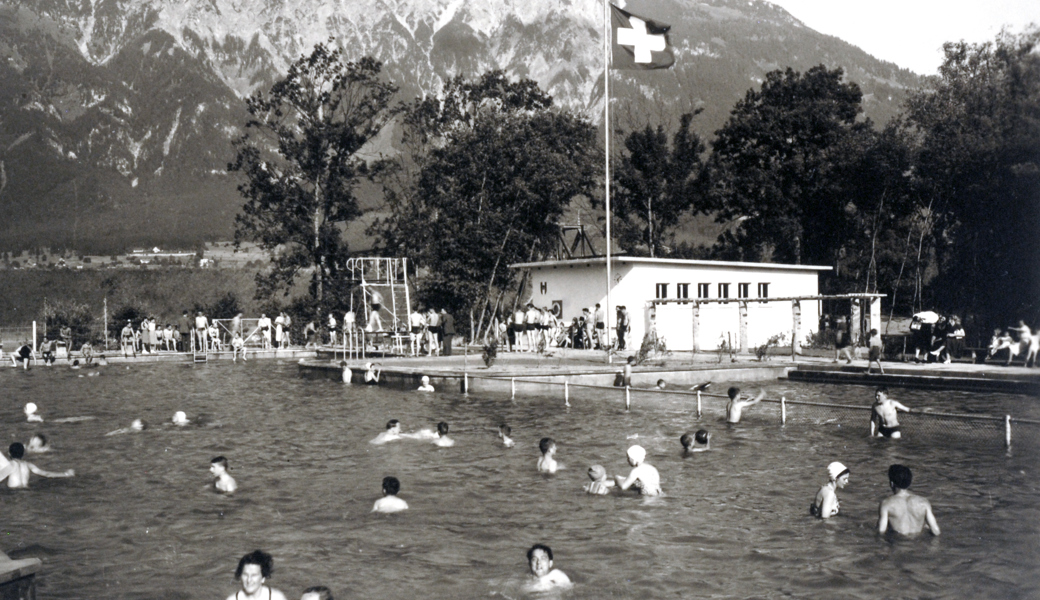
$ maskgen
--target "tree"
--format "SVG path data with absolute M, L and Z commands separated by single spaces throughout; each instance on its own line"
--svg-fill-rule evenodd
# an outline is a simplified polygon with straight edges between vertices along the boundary
M 330 48 L 331 43 L 316 45 L 312 53 L 292 63 L 285 77 L 273 85 L 267 94 L 258 92 L 247 100 L 247 108 L 252 118 L 247 122 L 245 134 L 235 142 L 236 159 L 227 170 L 244 174 L 246 181 L 237 188 L 247 201 L 236 220 L 236 244 L 249 239 L 275 254 L 270 272 L 257 274 L 257 295 L 266 298 L 281 288 L 287 295 L 298 274 L 311 272 L 310 290 L 319 310 L 325 309 L 327 285 L 341 280 L 341 268 L 349 252 L 340 228 L 362 214 L 354 190 L 362 178 L 370 177 L 380 162 L 368 163 L 359 153 L 391 120 L 397 111 L 389 105 L 397 88 L 380 77 L 381 63 L 371 58 L 343 63 L 339 50 Z
M 919 141 L 915 170 L 922 202 L 927 202 L 935 216 L 934 250 L 938 263 L 938 275 L 930 285 L 938 308 L 976 315 L 980 327 L 1005 327 L 1024 317 L 1034 327 L 1040 324 L 1040 283 L 1036 265 L 1040 263 L 1040 54 L 1040 29 L 1034 27 L 1017 36 L 1002 32 L 994 41 L 981 44 L 949 43 L 944 45 L 945 58 L 937 79 L 930 88 L 914 92 L 907 101 L 906 122 Z
M 682 114 L 679 130 L 674 134 L 670 150 L 663 126 L 652 129 L 648 124 L 643 130 L 630 133 L 625 140 L 627 154 L 623 155 L 615 178 L 616 190 L 612 198 L 612 212 L 615 218 L 616 233 L 622 246 L 632 253 L 637 246 L 645 246 L 650 257 L 659 256 L 668 229 L 677 225 L 680 214 L 692 207 L 697 194 L 695 185 L 702 168 L 700 155 L 704 152 L 705 146 L 696 133 L 690 130 L 693 113 Z
M 857 123 L 862 93 L 855 83 L 842 83 L 842 69 L 828 70 L 821 65 L 801 74 L 789 68 L 768 73 L 760 91 L 751 90 L 736 104 L 727 123 L 717 133 L 705 172 L 706 210 L 715 210 L 718 221 L 736 224 L 720 239 L 720 248 L 728 258 L 814 264 L 834 264 L 843 239 L 849 235 L 844 205 L 833 172 L 837 151 L 846 137 L 870 130 L 870 123 Z
M 387 189 L 392 215 L 374 228 L 387 248 L 414 258 L 425 270 L 416 282 L 422 301 L 458 311 L 478 308 L 482 314 L 493 301 L 494 290 L 510 287 L 517 277 L 508 264 L 528 260 L 539 245 L 546 250 L 559 236 L 558 219 L 573 197 L 591 192 L 597 171 L 593 154 L 596 145 L 594 130 L 587 121 L 551 108 L 551 99 L 529 81 L 510 82 L 498 70 L 470 83 L 459 77 L 450 82 L 441 98 L 417 101 L 406 115 L 405 141 L 411 148 L 409 162 L 400 165 L 396 175 L 413 168 L 416 178 L 393 179 Z

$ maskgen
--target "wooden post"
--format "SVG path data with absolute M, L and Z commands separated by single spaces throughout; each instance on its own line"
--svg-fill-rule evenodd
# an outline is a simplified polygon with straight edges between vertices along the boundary
M 697 390 L 697 417 L 700 418 L 702 414 L 701 390 Z
M 792 360 L 796 360 L 799 353 L 800 346 L 799 339 L 799 332 L 801 328 L 801 310 L 800 301 L 796 300 L 792 300 L 792 330 L 791 337 L 792 341 L 791 345 L 792 353 Z
M 786 400 L 783 395 L 781 398 L 781 424 L 784 425 L 786 424 Z
M 699 351 L 698 334 L 700 326 L 699 322 L 700 316 L 700 304 L 698 301 L 694 301 L 692 309 L 692 352 L 694 356 Z
M 516 389 L 516 385 L 515 378 L 511 378 L 511 399 L 515 399 Z
M 627 412 L 630 408 L 630 388 L 629 386 L 625 386 L 625 393 L 626 410 Z
M 747 326 L 748 310 L 746 301 L 741 301 L 739 304 L 739 341 L 740 345 L 739 350 L 742 353 L 746 353 L 749 351 L 748 344 L 748 335 Z
M 1011 444 L 1011 419 L 1010 415 L 1006 415 L 1005 420 L 1005 438 L 1006 448 L 1010 448 Z
M 565 406 L 569 407 L 570 406 L 569 401 L 569 382 L 565 381 L 564 383 L 565 401 Z

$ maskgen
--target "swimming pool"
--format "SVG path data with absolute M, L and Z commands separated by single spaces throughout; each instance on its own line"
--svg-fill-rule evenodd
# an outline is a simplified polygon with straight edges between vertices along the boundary
M 64 369 L 0 370 L 6 445 L 42 431 L 51 439 L 52 452 L 28 457 L 46 470 L 77 469 L 75 479 L 33 478 L 29 492 L 0 489 L 4 510 L 0 548 L 16 558 L 35 556 L 45 561 L 37 584 L 40 598 L 224 598 L 238 587 L 231 577 L 239 557 L 257 547 L 274 554 L 276 571 L 268 583 L 296 599 L 307 585 L 328 585 L 338 597 L 423 598 L 517 597 L 526 569 L 524 552 L 535 541 L 552 546 L 556 565 L 576 582 L 570 598 L 692 597 L 1021 598 L 1040 596 L 1040 502 L 1037 498 L 1037 443 L 1022 430 L 1007 453 L 1001 437 L 927 431 L 898 441 L 867 439 L 866 416 L 860 428 L 824 419 L 778 426 L 766 410 L 752 409 L 739 426 L 727 427 L 711 410 L 698 422 L 691 415 L 687 399 L 637 399 L 628 413 L 618 401 L 573 394 L 569 410 L 555 397 L 429 394 L 298 378 L 294 362 L 252 361 L 240 364 L 108 366 L 100 377 L 81 378 Z M 888 494 L 886 468 L 897 461 L 914 469 L 914 490 L 931 499 L 943 535 L 898 539 L 875 535 L 877 502 Z M 639 442 L 661 474 L 665 498 L 589 497 L 581 492 L 589 464 L 602 463 L 610 474 L 626 473 L 625 448 Z M 912 406 L 1036 418 L 1038 411 L 1029 397 L 893 390 L 893 398 Z M 850 485 L 840 492 L 841 514 L 825 523 L 806 512 L 831 460 L 840 460 L 852 469 Z M 448 420 L 457 446 L 443 449 L 419 441 L 400 441 L 379 447 L 368 444 L 390 418 L 401 419 L 406 432 Z M 769 395 L 870 404 L 871 389 L 774 382 Z M 385 475 L 398 476 L 410 511 L 389 515 L 369 513 Z M 209 460 L 226 455 L 240 490 L 231 498 L 207 491 Z M 543 435 L 556 438 L 563 470 L 552 477 L 535 473 L 538 441 Z M 701 426 L 713 431 L 713 451 L 682 459 L 677 437 Z M 45 418 L 91 415 L 98 418 L 78 423 L 25 424 L 21 409 L 34 400 Z M 177 409 L 207 422 L 204 426 L 160 428 Z M 153 426 L 143 433 L 104 437 L 139 416 Z M 493 431 L 502 420 L 511 424 L 516 448 L 504 449 Z

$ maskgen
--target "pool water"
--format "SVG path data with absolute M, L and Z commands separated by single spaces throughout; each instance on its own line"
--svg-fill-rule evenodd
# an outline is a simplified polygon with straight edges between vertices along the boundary
M 237 364 L 108 366 L 98 378 L 63 369 L 0 370 L 6 444 L 45 432 L 54 450 L 28 458 L 46 470 L 76 469 L 74 479 L 32 478 L 29 491 L 0 490 L 4 515 L 0 548 L 16 558 L 36 556 L 45 562 L 37 583 L 40 598 L 224 598 L 238 588 L 232 576 L 239 556 L 259 547 L 276 558 L 270 585 L 297 599 L 308 585 L 329 585 L 337 598 L 515 598 L 523 595 L 527 548 L 536 541 L 552 546 L 557 566 L 576 583 L 567 598 L 820 598 L 1027 598 L 1040 596 L 1040 510 L 1036 431 L 1019 427 L 1011 452 L 1004 450 L 1002 429 L 986 432 L 919 428 L 898 441 L 867 438 L 867 412 L 860 423 L 820 418 L 777 424 L 770 406 L 753 407 L 738 426 L 726 426 L 714 409 L 695 419 L 689 397 L 639 396 L 628 413 L 615 394 L 573 390 L 569 409 L 558 397 L 414 392 L 299 378 L 296 364 L 253 361 Z M 913 490 L 930 498 L 943 535 L 903 538 L 876 535 L 877 503 L 888 494 L 887 467 L 899 461 L 914 471 Z M 587 496 L 581 492 L 589 464 L 603 464 L 610 475 L 628 473 L 625 449 L 639 442 L 661 474 L 665 497 Z M 1033 398 L 893 389 L 893 397 L 909 406 L 1037 418 Z M 767 384 L 771 396 L 870 405 L 871 388 L 807 385 L 784 381 Z M 850 484 L 839 493 L 842 514 L 826 522 L 808 517 L 809 506 L 833 459 L 851 468 Z M 405 432 L 450 422 L 456 446 L 439 449 L 428 442 L 404 440 L 377 447 L 369 444 L 391 418 L 401 419 Z M 370 513 L 385 475 L 398 476 L 409 511 L 388 515 Z M 210 492 L 209 459 L 226 455 L 240 490 L 231 498 Z M 551 477 L 535 472 L 538 439 L 553 436 L 563 470 Z M 682 458 L 678 437 L 701 426 L 713 432 L 712 451 Z M 35 401 L 45 419 L 94 415 L 93 421 L 26 424 L 21 407 Z M 146 432 L 106 437 L 138 416 L 153 426 Z M 177 409 L 204 424 L 185 428 L 163 427 Z M 512 426 L 516 448 L 503 448 L 494 431 L 503 420 Z

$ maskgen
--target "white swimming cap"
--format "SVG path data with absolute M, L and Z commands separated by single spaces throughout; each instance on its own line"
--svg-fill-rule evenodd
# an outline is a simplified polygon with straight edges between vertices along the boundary
M 367 370 L 372 368 L 373 364 L 374 363 L 368 362 L 366 363 L 365 364 L 365 369 Z
M 32 402 L 28 402 L 25 406 L 24 410 L 26 414 L 31 414 L 36 412 L 38 408 L 36 404 Z
M 645 449 L 638 445 L 632 445 L 627 451 L 627 456 L 631 462 L 640 463 L 645 459 L 646 453 Z
M 173 423 L 184 423 L 188 422 L 188 420 L 185 412 L 181 411 L 177 411 L 173 417 Z
M 841 463 L 836 461 L 829 464 L 828 467 L 828 472 L 831 480 L 836 480 L 844 474 L 848 473 L 850 471 Z
M 424 374 L 421 379 L 422 383 L 427 384 L 431 381 L 430 380 L 429 376 L 425 376 Z

